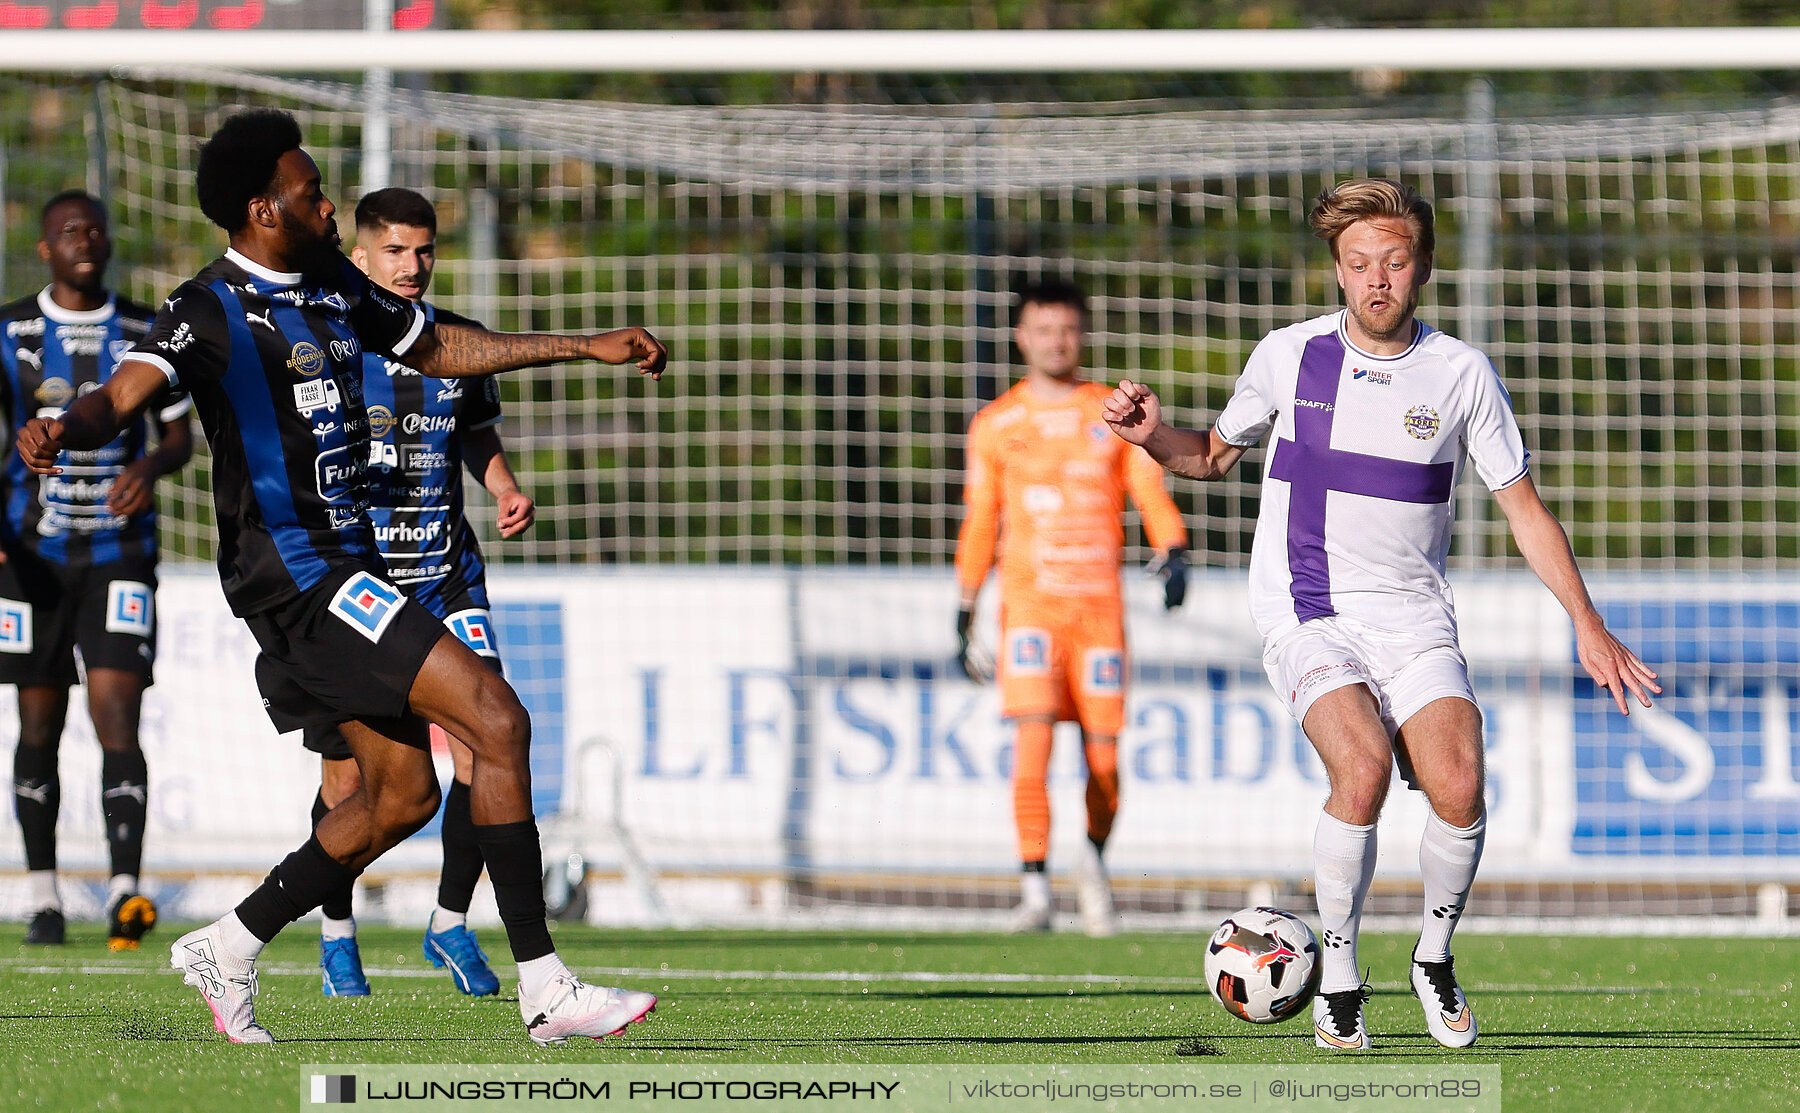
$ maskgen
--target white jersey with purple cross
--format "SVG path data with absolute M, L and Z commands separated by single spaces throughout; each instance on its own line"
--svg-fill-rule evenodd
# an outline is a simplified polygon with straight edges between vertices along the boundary
M 1527 475 L 1527 456 L 1506 390 L 1488 359 L 1479 350 L 1419 322 L 1413 344 L 1399 356 L 1370 356 L 1348 342 L 1342 311 L 1271 332 L 1254 350 L 1214 428 L 1229 443 L 1248 447 L 1273 430 L 1251 560 L 1250 587 L 1253 616 L 1266 642 L 1313 618 L 1339 614 L 1388 630 L 1414 632 L 1425 642 L 1456 639 L 1453 597 L 1444 574 L 1452 533 L 1453 495 L 1464 459 L 1471 460 L 1490 491 L 1503 489 Z

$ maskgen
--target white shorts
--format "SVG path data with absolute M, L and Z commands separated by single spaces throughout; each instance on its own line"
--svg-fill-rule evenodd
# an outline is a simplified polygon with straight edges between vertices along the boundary
M 1391 738 L 1411 716 L 1441 697 L 1459 697 L 1475 703 L 1466 661 L 1457 644 L 1436 637 L 1424 639 L 1373 627 L 1339 615 L 1309 620 L 1266 645 L 1262 661 L 1271 682 L 1297 723 L 1303 723 L 1307 712 L 1320 695 L 1356 683 L 1367 685 L 1378 701 L 1382 721 Z

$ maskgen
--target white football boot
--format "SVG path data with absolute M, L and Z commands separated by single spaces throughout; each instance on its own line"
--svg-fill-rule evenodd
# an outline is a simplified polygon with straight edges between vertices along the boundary
M 1079 911 L 1086 934 L 1091 937 L 1104 938 L 1116 935 L 1119 929 L 1111 885 L 1100 855 L 1090 842 L 1084 840 L 1081 849 L 1077 852 L 1076 885 Z
M 1364 1021 L 1363 1006 L 1372 996 L 1372 991 L 1366 983 L 1358 988 L 1330 993 L 1318 993 L 1314 999 L 1315 1045 L 1319 1048 L 1334 1050 L 1367 1050 L 1373 1046 Z
M 1430 1034 L 1442 1046 L 1455 1049 L 1466 1048 L 1475 1043 L 1478 1035 L 1476 1019 L 1454 975 L 1452 957 L 1439 962 L 1421 961 L 1415 955 L 1411 962 L 1411 984 L 1422 1006 Z
M 541 1047 L 562 1046 L 571 1036 L 598 1039 L 623 1033 L 630 1024 L 644 1021 L 657 1005 L 657 999 L 654 994 L 585 984 L 572 974 L 563 974 L 554 979 L 544 994 L 535 997 L 528 995 L 521 986 L 519 997 L 520 1012 L 532 1041 Z
M 272 1035 L 255 1021 L 253 1002 L 259 987 L 254 962 L 246 963 L 229 955 L 222 944 L 218 926 L 215 922 L 176 939 L 171 948 L 171 967 L 183 972 L 185 983 L 198 989 L 214 1016 L 216 1030 L 235 1043 L 274 1043 Z

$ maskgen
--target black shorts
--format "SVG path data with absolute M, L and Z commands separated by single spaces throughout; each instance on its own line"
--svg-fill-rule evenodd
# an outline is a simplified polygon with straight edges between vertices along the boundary
M 154 600 L 157 579 L 154 559 L 136 559 L 93 565 L 63 565 L 46 561 L 25 550 L 14 550 L 0 566 L 0 684 L 68 687 L 78 682 L 76 650 L 85 669 L 115 669 L 139 675 L 147 686 L 152 682 L 156 646 Z
M 341 730 L 341 722 L 306 726 L 303 733 L 303 744 L 306 749 L 318 753 L 323 760 L 352 760 L 354 755 Z M 482 659 L 495 672 L 504 675 L 501 662 L 496 655 L 485 655 Z
M 417 728 L 407 728 L 409 692 L 424 661 L 447 630 L 433 615 L 409 599 L 377 570 L 352 565 L 333 569 L 324 580 L 298 597 L 244 619 L 261 649 L 254 670 L 267 712 L 278 731 L 284 732 L 358 719 L 385 734 L 406 740 Z

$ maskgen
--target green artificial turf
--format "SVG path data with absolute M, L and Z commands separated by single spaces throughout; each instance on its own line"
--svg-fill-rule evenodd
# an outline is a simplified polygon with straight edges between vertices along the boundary
M 1233 1019 L 1211 1001 L 1199 976 L 1205 937 L 1156 934 L 1093 941 L 1082 936 L 718 931 L 608 931 L 561 925 L 555 938 L 562 955 L 587 980 L 654 990 L 663 1001 L 650 1021 L 617 1038 L 538 1050 L 523 1035 L 510 963 L 500 963 L 501 998 L 469 1000 L 421 959 L 416 931 L 365 927 L 361 946 L 375 994 L 367 999 L 327 999 L 319 995 L 314 928 L 299 924 L 264 952 L 258 1015 L 279 1041 L 272 1047 L 235 1046 L 214 1033 L 208 1010 L 165 964 L 179 925 L 163 924 L 137 953 L 109 954 L 96 925 L 72 925 L 68 945 L 49 948 L 0 943 L 0 1109 L 245 1111 L 294 1108 L 303 1063 L 566 1065 L 736 1063 L 1066 1064 L 1483 1063 L 1501 1067 L 1506 1113 L 1552 1110 L 1701 1111 L 1791 1108 L 1800 1092 L 1799 939 L 1726 938 L 1672 939 L 1460 935 L 1457 969 L 1479 1017 L 1482 1038 L 1469 1052 L 1448 1052 L 1431 1043 L 1405 979 L 1409 936 L 1366 936 L 1361 953 L 1376 991 L 1366 1013 L 1376 1050 L 1348 1058 L 1314 1050 L 1307 1020 L 1260 1028 Z M 490 955 L 505 955 L 502 934 L 484 932 Z

